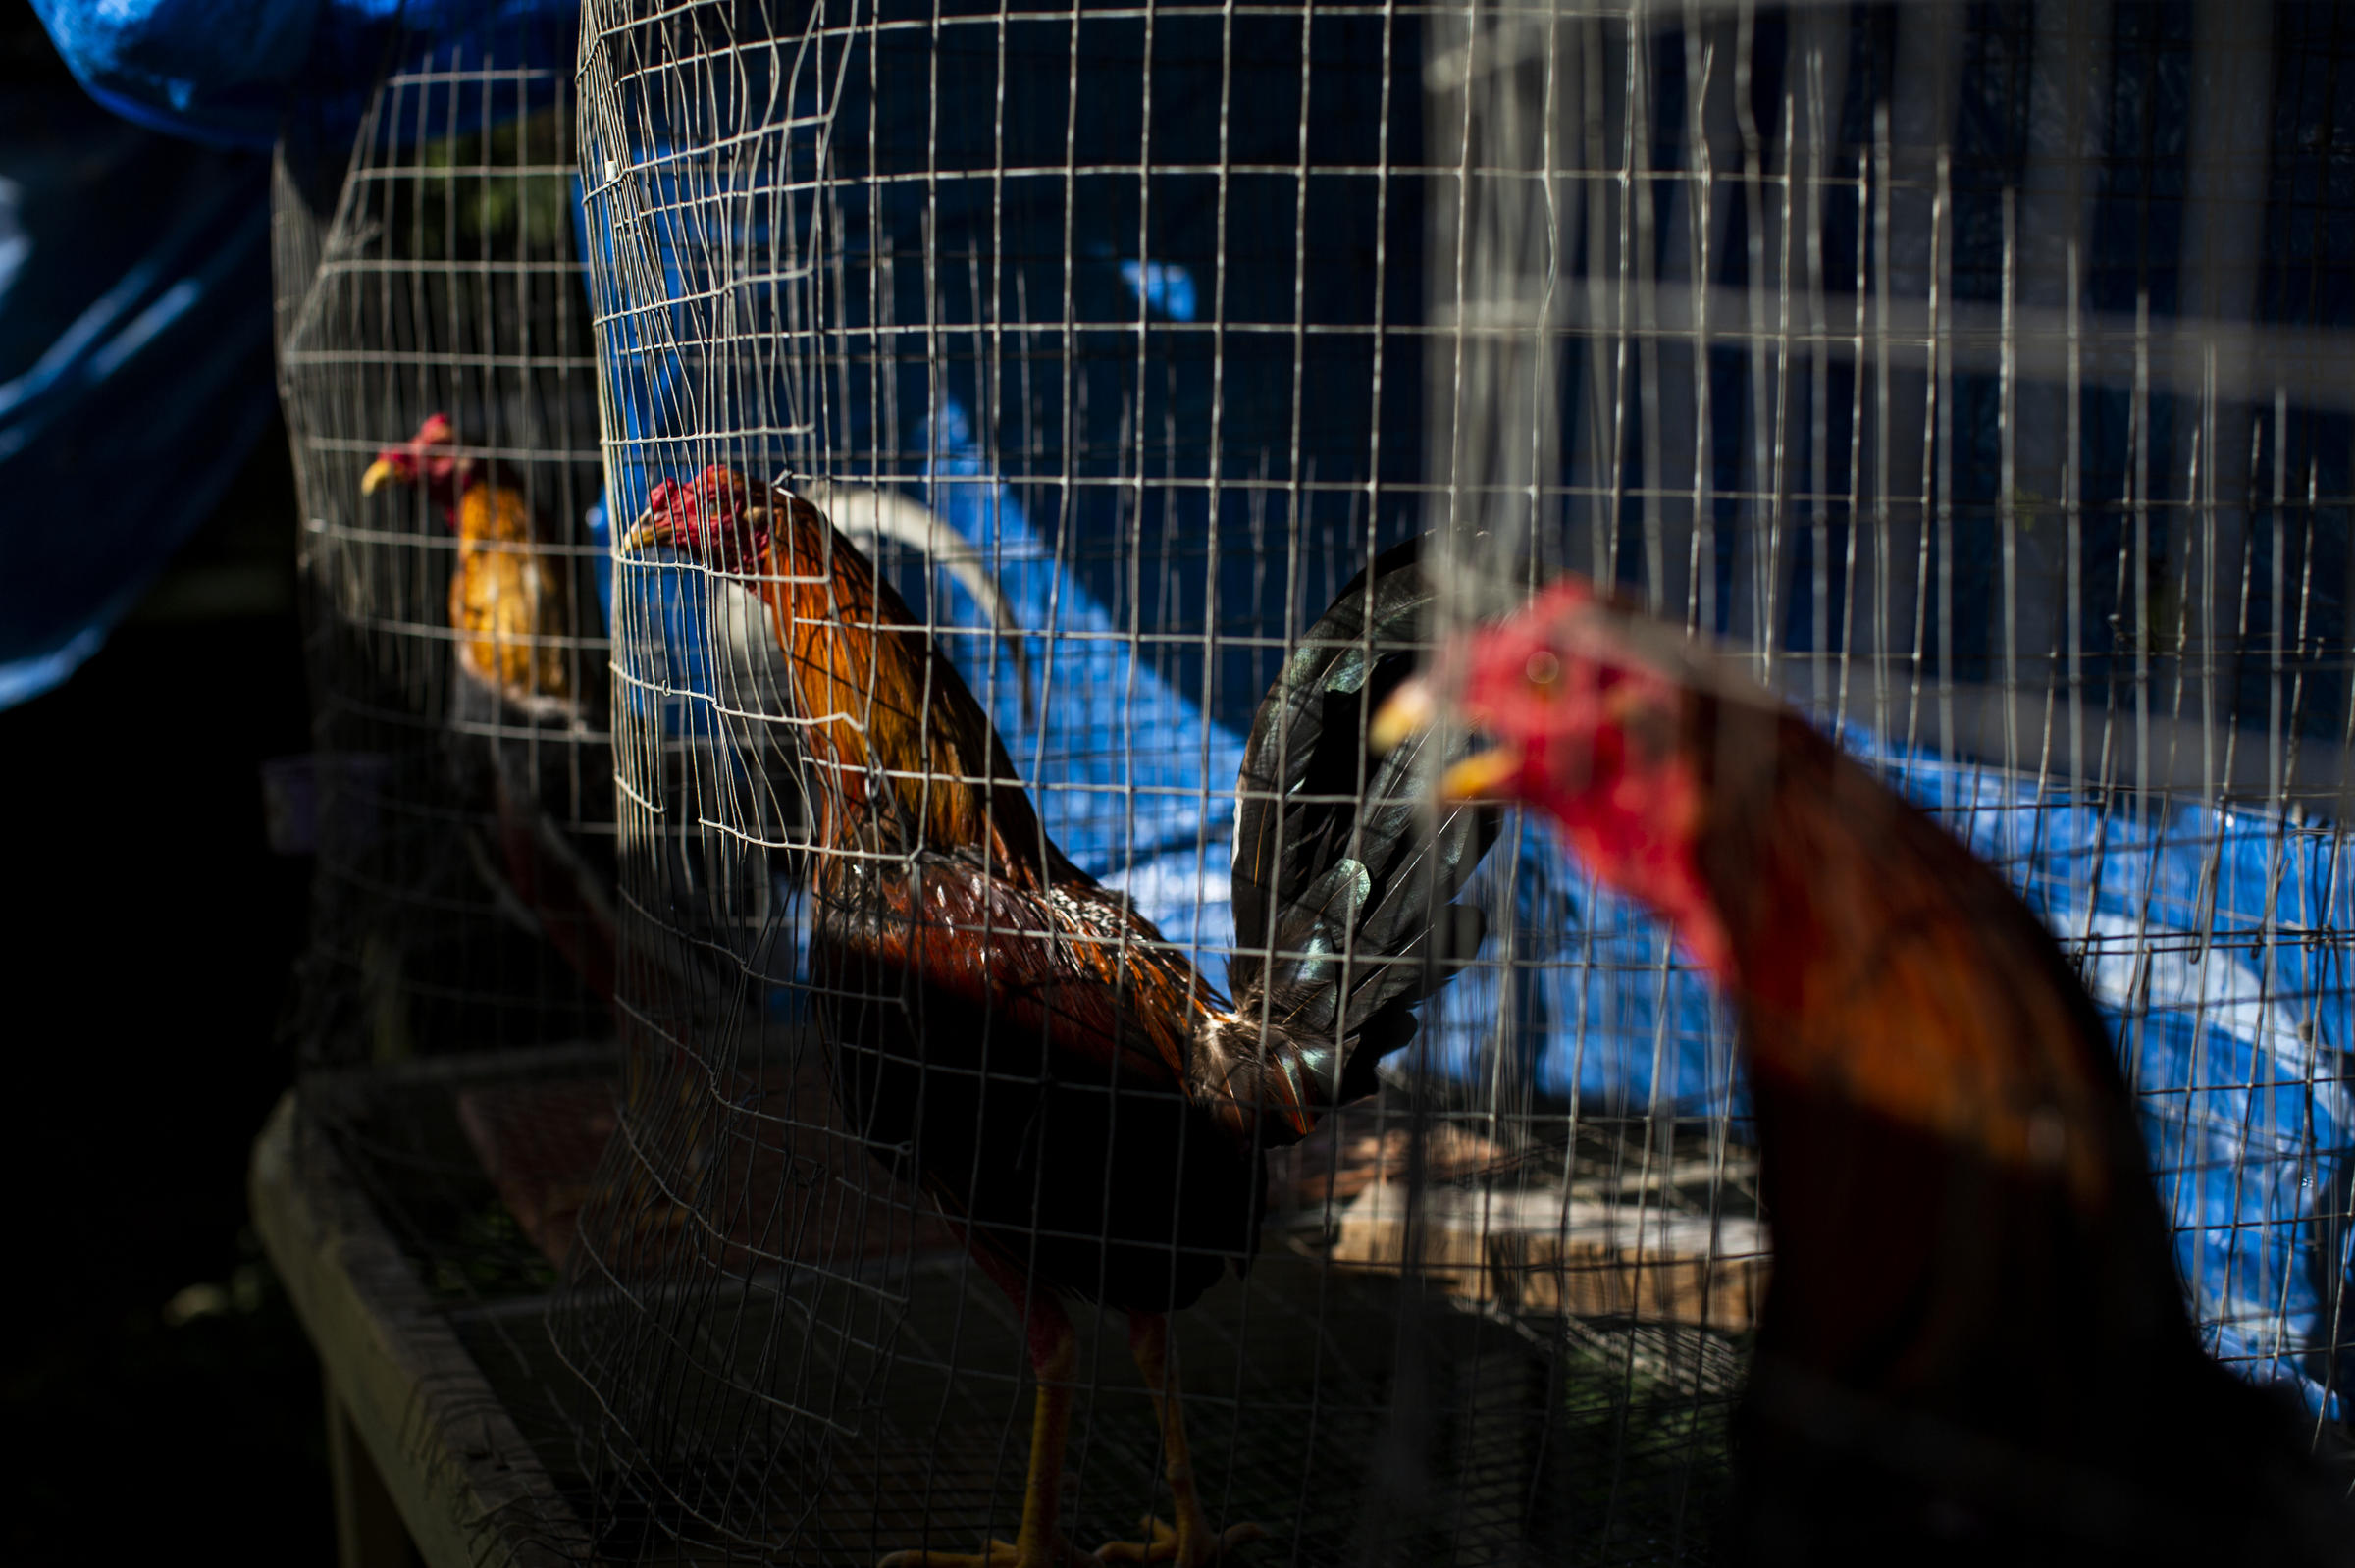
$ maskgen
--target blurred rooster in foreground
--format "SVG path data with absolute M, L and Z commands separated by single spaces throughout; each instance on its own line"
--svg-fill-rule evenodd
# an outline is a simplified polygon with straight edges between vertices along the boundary
M 446 610 L 456 641 L 449 718 L 453 767 L 462 797 L 495 805 L 497 864 L 475 845 L 477 864 L 507 912 L 541 932 L 599 1002 L 612 1005 L 616 957 L 610 745 L 603 720 L 603 681 L 583 679 L 577 662 L 571 557 L 515 482 L 496 467 L 459 450 L 451 419 L 435 413 L 407 443 L 383 450 L 361 477 L 364 497 L 392 484 L 420 488 L 457 538 Z
M 1072 863 L 1048 837 L 990 721 L 956 670 L 865 558 L 808 502 L 715 467 L 690 486 L 664 482 L 624 549 L 674 548 L 754 589 L 766 605 L 815 788 L 817 828 L 809 975 L 840 1103 L 858 1135 L 939 1202 L 1022 1317 L 1039 1385 L 1020 1533 L 982 1555 L 897 1552 L 897 1565 L 1044 1564 L 1084 1559 L 1056 1525 L 1077 1346 L 1065 1298 L 1099 1300 L 1128 1314 L 1131 1350 L 1160 1414 L 1175 1528 L 1154 1523 L 1152 1542 L 1109 1544 L 1099 1558 L 1201 1565 L 1261 1532 L 1249 1524 L 1215 1531 L 1196 1494 L 1166 1321 L 1256 1251 L 1267 1149 L 1299 1140 L 1337 1100 L 1371 1090 L 1373 1058 L 1412 1034 L 1411 1009 L 1478 946 L 1478 916 L 1449 903 L 1497 830 L 1492 809 L 1458 809 L 1431 830 L 1418 798 L 1444 760 L 1432 746 L 1368 757 L 1365 723 L 1411 661 L 1371 652 L 1409 634 L 1429 595 L 1412 553 L 1393 551 L 1345 589 L 1263 704 L 1243 762 L 1234 872 L 1236 1002 L 1224 998 L 1119 895 Z
M 1513 618 L 1448 652 L 1447 675 L 1403 687 L 1376 721 L 1378 743 L 1428 732 L 1441 692 L 1462 691 L 1459 721 L 1497 745 L 1449 768 L 1443 798 L 1512 797 L 1548 812 L 1597 880 L 1652 908 L 1739 1007 L 1776 1262 L 1736 1437 L 1738 1477 L 1725 1544 L 1752 1562 L 2355 1562 L 2355 1513 L 2310 1450 L 2314 1422 L 2203 1355 L 2188 1318 L 2130 1099 L 2095 1008 L 2043 926 L 1996 874 L 1771 697 L 1662 626 L 1565 579 Z

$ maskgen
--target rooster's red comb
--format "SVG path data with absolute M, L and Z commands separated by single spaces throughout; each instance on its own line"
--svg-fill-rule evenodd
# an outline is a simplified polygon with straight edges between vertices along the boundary
M 660 526 L 651 537 L 690 556 L 724 567 L 739 567 L 757 554 L 762 528 L 749 506 L 751 489 L 743 476 L 721 465 L 710 465 L 691 482 L 663 478 L 650 490 L 644 520 Z

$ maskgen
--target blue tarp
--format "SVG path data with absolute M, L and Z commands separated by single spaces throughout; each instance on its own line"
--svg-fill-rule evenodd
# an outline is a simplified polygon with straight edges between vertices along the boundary
M 2349 953 L 2332 934 L 2355 926 L 2341 834 L 2259 812 L 2176 801 L 2105 803 L 1983 765 L 1896 745 L 1858 725 L 1834 730 L 1844 748 L 1999 867 L 2065 944 L 2088 954 L 2081 972 L 2109 1026 L 2139 1102 L 2155 1178 L 2177 1231 L 2178 1258 L 2210 1351 L 2258 1381 L 2285 1381 L 2336 1417 L 2347 1334 L 2335 1323 L 2337 1296 L 2355 1257 L 2333 1216 L 2347 1209 L 2355 1129 L 2345 1055 L 2355 1038 Z M 1523 874 L 1515 891 L 1525 970 L 1474 970 L 1448 996 L 1427 1068 L 1473 1084 L 1507 1079 L 1595 1107 L 1699 1116 L 1742 1111 L 1725 1012 L 1697 973 L 1674 959 L 1657 921 L 1571 877 Z M 1558 864 L 1560 851 L 1531 830 L 1519 846 L 1524 866 Z
M 268 164 L 260 155 L 200 148 L 123 124 L 69 87 L 0 94 L 0 706 L 54 687 L 90 654 L 211 508 L 267 425 L 274 402 L 270 355 Z
M 1059 841 L 1083 865 L 1125 890 L 1216 977 L 1228 936 L 1229 809 L 1240 735 L 1274 666 L 1263 654 L 1298 629 L 1370 552 L 1419 526 L 1423 192 L 1416 181 L 1215 181 L 1176 170 L 1411 167 L 1421 160 L 1420 76 L 1411 28 L 1385 34 L 1381 18 L 1159 18 L 1145 93 L 1142 24 L 1124 18 L 935 25 L 748 55 L 676 101 L 625 78 L 590 127 L 588 208 L 618 511 L 634 514 L 654 481 L 733 464 L 890 487 L 924 501 L 1000 571 L 1045 699 L 1034 716 L 1021 710 L 984 619 L 963 590 L 921 565 L 898 560 L 898 580 L 950 633 Z M 2345 1210 L 2349 1110 L 2340 1080 L 2351 1029 L 2342 953 L 2299 933 L 2354 926 L 2332 835 L 2175 803 L 2140 815 L 1895 744 L 1852 726 L 1841 742 L 1999 864 L 2067 941 L 2091 941 L 2090 987 L 2141 1095 L 2157 1176 L 2209 1347 L 2248 1376 L 2292 1383 L 2333 1414 L 2346 1239 L 2317 1217 Z M 1466 974 L 1444 996 L 1419 1048 L 1421 1071 L 1610 1109 L 1741 1116 L 1732 1037 L 1722 1007 L 1676 962 L 1657 926 L 1570 873 L 1541 827 L 1506 837 L 1487 862 L 1491 909 L 1512 908 L 1484 956 L 1515 962 Z M 672 698 L 674 733 L 692 729 L 706 628 L 694 574 L 676 568 L 624 568 L 624 675 Z M 1958 648 L 1981 648 L 1994 599 L 1986 517 L 1962 516 L 1952 602 Z M 1683 123 L 1670 34 L 1661 49 L 1663 138 Z M 1088 128 L 1083 163 L 1115 172 L 1069 184 L 1054 176 L 1071 158 L 1067 125 Z M 1720 407 L 1742 407 L 1738 354 L 1711 363 Z M 1992 404 L 1957 416 L 1965 454 L 1987 445 Z M 1811 605 L 1795 594 L 1778 641 L 1805 647 Z M 2106 424 L 2088 440 L 2098 471 L 2119 467 L 2120 440 Z M 1567 367 L 1564 424 L 1586 418 L 1587 375 Z M 2000 96 L 2005 84 L 1982 62 L 1966 70 L 1965 98 Z M 1863 104 L 1877 58 L 1859 51 L 1848 94 Z M 822 235 L 824 267 L 782 266 Z M 602 147 L 599 123 L 647 140 Z M 1740 287 L 1742 247 L 1728 246 L 1726 287 Z
M 577 39 L 578 0 L 33 0 L 33 5 L 72 71 L 95 99 L 129 120 L 181 136 L 265 151 L 275 143 L 288 109 L 297 109 L 316 126 L 339 126 L 346 137 L 359 124 L 385 71 L 429 53 L 450 61 L 481 60 L 488 50 L 504 67 L 536 66 L 569 74 Z
M 209 512 L 268 423 L 275 396 L 270 357 L 269 148 L 292 117 L 336 171 L 387 69 L 497 61 L 569 73 L 577 39 L 577 4 L 566 0 L 35 0 L 35 10 L 87 94 L 19 87 L 0 99 L 0 495 L 18 498 L 0 512 L 0 706 L 45 692 L 89 656 Z M 506 78 L 454 85 L 436 120 L 385 126 L 383 135 L 411 138 L 480 126 L 530 107 L 531 91 Z
M 1853 724 L 1836 732 L 1849 751 L 1999 866 L 2065 942 L 2092 944 L 2085 973 L 2139 1095 L 2159 1187 L 2177 1228 L 2178 1257 L 2211 1351 L 2259 1381 L 2285 1381 L 2335 1417 L 2334 1306 L 2349 1245 L 2317 1218 L 2345 1206 L 2355 1111 L 2340 1075 L 2354 1030 L 2346 952 L 2302 933 L 2355 926 L 2338 836 L 2255 813 L 2171 802 L 2142 810 L 2075 799 L 1993 768 L 1899 748 Z M 932 437 L 936 457 L 920 494 L 937 515 L 993 560 L 1020 625 L 1056 633 L 1028 640 L 1043 701 L 1027 721 L 981 609 L 942 574 L 931 584 L 947 646 L 991 709 L 1057 840 L 1077 862 L 1124 890 L 1216 980 L 1232 931 L 1226 893 L 1238 732 L 1213 720 L 1141 662 L 1085 586 L 1058 564 L 1012 491 L 992 479 L 971 447 L 962 409 L 947 402 Z M 1545 830 L 1531 823 L 1495 848 L 1482 873 L 1518 911 L 1509 970 L 1501 934 L 1448 993 L 1415 1066 L 1477 1087 L 1503 1081 L 1601 1109 L 1698 1117 L 1741 1112 L 1728 1018 L 1697 973 L 1673 958 L 1658 922 L 1575 877 Z M 642 640 L 630 677 L 689 692 L 706 662 L 695 573 L 628 565 L 623 582 L 660 583 L 666 608 L 648 619 L 687 641 Z

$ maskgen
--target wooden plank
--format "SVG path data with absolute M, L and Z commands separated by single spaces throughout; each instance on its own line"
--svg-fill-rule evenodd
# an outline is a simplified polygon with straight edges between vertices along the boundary
M 329 1376 L 322 1379 L 340 1568 L 414 1568 L 416 1555 L 405 1527 L 379 1471 L 352 1427 L 350 1416 Z
M 1561 1186 L 1489 1191 L 1442 1186 L 1427 1189 L 1415 1203 L 1403 1185 L 1379 1181 L 1364 1188 L 1340 1210 L 1332 1258 L 1336 1264 L 1380 1274 L 1403 1271 L 1411 1247 L 1417 1270 L 1439 1288 L 1470 1302 L 1492 1302 L 1516 1314 L 1612 1317 L 1739 1333 L 1753 1327 L 1770 1264 L 1763 1228 L 1753 1217 L 1682 1214 L 1638 1202 L 1600 1200 Z
M 326 1377 L 423 1559 L 434 1568 L 550 1568 L 589 1559 L 590 1539 L 326 1139 L 305 1128 L 293 1092 L 279 1103 L 254 1147 L 247 1187 L 256 1228 L 323 1363 Z

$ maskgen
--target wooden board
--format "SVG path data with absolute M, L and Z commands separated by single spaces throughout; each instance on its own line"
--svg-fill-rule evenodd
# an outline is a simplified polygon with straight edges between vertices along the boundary
M 1398 1272 L 1411 1256 L 1421 1274 L 1441 1289 L 1470 1301 L 1492 1302 L 1514 1315 L 1620 1318 L 1741 1333 L 1752 1327 L 1765 1290 L 1768 1260 L 1762 1227 L 1749 1216 L 1692 1216 L 1642 1202 L 1596 1200 L 1560 1185 L 1531 1190 L 1435 1187 L 1410 1205 L 1404 1185 L 1382 1183 L 1365 1187 L 1340 1212 L 1333 1261 L 1373 1272 Z
M 277 1106 L 253 1149 L 247 1190 L 257 1230 L 322 1361 L 326 1377 L 423 1559 L 433 1567 L 555 1568 L 587 1557 L 587 1535 L 340 1161 L 325 1139 L 305 1127 L 292 1091 Z

